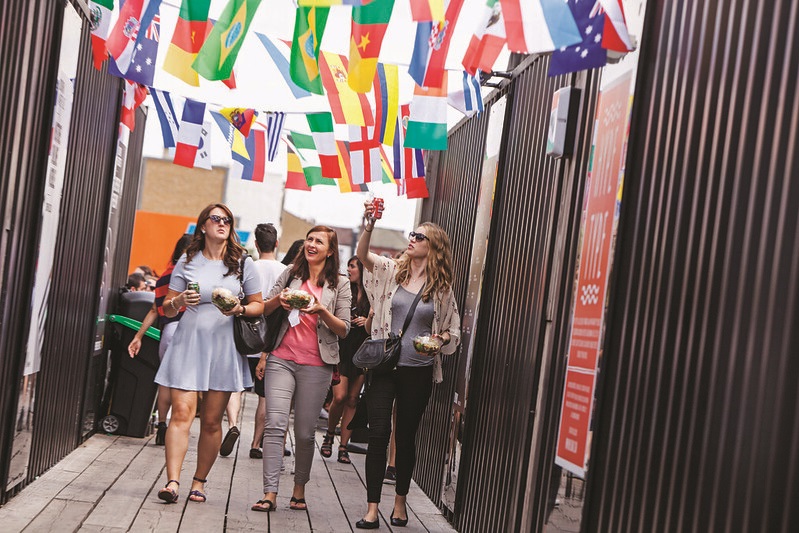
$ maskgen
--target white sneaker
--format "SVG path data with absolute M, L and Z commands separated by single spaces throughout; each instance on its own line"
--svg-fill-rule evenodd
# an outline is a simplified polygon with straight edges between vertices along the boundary
M 327 412 L 323 407 L 320 412 L 319 418 L 326 420 L 329 418 L 328 410 Z

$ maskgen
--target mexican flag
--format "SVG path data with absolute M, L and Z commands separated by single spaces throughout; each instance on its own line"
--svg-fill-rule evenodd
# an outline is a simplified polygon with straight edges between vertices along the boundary
M 491 72 L 494 64 L 506 41 L 505 25 L 499 0 L 487 0 L 481 22 L 471 39 L 462 63 L 466 71 L 471 75 L 475 75 L 476 71 Z
M 92 0 L 89 4 L 90 9 L 91 39 L 94 63 L 95 69 L 100 70 L 103 62 L 108 56 L 106 48 L 106 41 L 110 28 L 110 20 L 113 9 L 113 0 Z

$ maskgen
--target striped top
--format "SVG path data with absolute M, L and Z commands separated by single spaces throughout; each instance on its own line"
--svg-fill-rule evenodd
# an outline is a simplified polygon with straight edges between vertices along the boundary
M 155 295 L 155 301 L 159 318 L 159 326 L 161 330 L 166 324 L 179 321 L 186 307 L 181 307 L 178 314 L 174 317 L 167 317 L 164 312 L 163 305 L 165 298 L 168 293 L 171 275 L 175 265 L 170 262 L 160 278 L 157 280 L 154 291 Z

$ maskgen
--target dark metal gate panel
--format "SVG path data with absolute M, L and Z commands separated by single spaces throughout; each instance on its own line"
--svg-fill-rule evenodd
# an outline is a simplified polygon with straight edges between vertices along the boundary
M 480 177 L 489 112 L 487 108 L 482 115 L 464 123 L 448 139 L 449 147 L 447 151 L 432 154 L 425 166 L 429 169 L 427 178 L 433 202 L 425 202 L 426 211 L 421 219 L 438 223 L 448 234 L 453 245 L 453 282 L 455 296 L 461 310 L 465 299 L 471 254 L 471 244 L 474 233 Z M 450 422 L 458 365 L 461 358 L 461 349 L 454 354 L 443 358 L 444 382 L 435 386 L 417 438 L 417 466 L 414 473 L 414 479 L 425 492 L 436 504 L 440 503 L 446 451 L 449 443 Z
M 32 451 L 29 472 L 29 480 L 41 473 L 74 449 L 80 441 L 83 403 L 86 385 L 90 356 L 93 351 L 97 305 L 104 252 L 108 207 L 116 144 L 119 106 L 122 83 L 120 79 L 95 70 L 92 65 L 89 23 L 83 25 L 75 90 L 59 231 L 56 247 L 42 356 L 42 366 L 38 380 Z
M 40 223 L 55 82 L 58 63 L 57 53 L 63 8 L 56 2 L 46 1 L 0 2 L 0 100 L 3 104 L 4 115 L 0 125 L 0 219 L 2 223 L 0 234 L 0 304 L 2 311 L 0 326 L 0 455 L 0 504 L 5 500 L 5 490 L 16 417 L 15 413 L 27 339 L 35 260 Z
M 796 89 L 799 70 L 799 3 L 779 0 L 772 2 L 681 2 L 653 4 L 647 11 L 636 96 L 634 101 L 624 197 L 620 222 L 603 365 L 583 531 L 799 531 L 799 387 L 799 319 L 799 93 Z

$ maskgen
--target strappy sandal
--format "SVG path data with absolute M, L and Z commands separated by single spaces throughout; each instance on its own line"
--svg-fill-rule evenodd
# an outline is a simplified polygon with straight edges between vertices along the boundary
M 207 498 L 205 493 L 199 490 L 194 489 L 190 491 L 188 496 L 189 500 L 194 502 L 201 503 L 206 503 Z M 207 479 L 200 479 L 195 476 L 193 479 L 194 481 L 205 484 L 207 481 Z
M 334 441 L 334 435 L 328 432 L 323 438 L 323 442 L 320 448 L 320 453 L 322 457 L 327 458 L 332 457 L 332 448 Z
M 271 500 L 267 499 L 259 500 L 251 507 L 251 510 L 261 512 L 271 512 L 275 510 L 276 506 L 275 502 Z
M 176 480 L 168 480 L 168 481 L 164 488 L 160 489 L 158 493 L 158 498 L 162 500 L 166 503 L 176 503 L 178 499 L 178 494 L 176 490 L 169 488 L 169 485 L 173 483 L 179 487 L 180 483 Z
M 294 510 L 307 511 L 307 504 L 305 498 L 297 498 L 292 496 L 290 500 L 290 509 Z
M 351 464 L 351 459 L 350 459 L 348 450 L 344 446 L 340 446 L 338 451 L 338 455 L 337 462 L 344 464 Z

